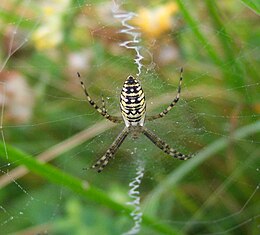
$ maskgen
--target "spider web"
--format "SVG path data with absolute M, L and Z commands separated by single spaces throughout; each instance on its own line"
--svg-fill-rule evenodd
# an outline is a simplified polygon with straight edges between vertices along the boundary
M 242 5 L 218 6 L 224 11 L 225 27 L 231 30 L 231 35 L 222 30 L 217 30 L 210 24 L 203 21 L 208 13 L 204 6 L 187 1 L 181 1 L 187 6 L 194 6 L 199 28 L 209 37 L 214 37 L 209 43 L 218 51 L 220 46 L 217 35 L 224 35 L 230 43 L 238 45 L 235 62 L 252 67 L 245 75 L 244 83 L 228 81 L 230 71 L 237 75 L 233 62 L 218 64 L 211 63 L 206 55 L 208 44 L 202 45 L 196 42 L 191 25 L 185 23 L 180 10 L 171 17 L 171 28 L 154 39 L 132 20 L 138 15 L 142 15 L 141 8 L 156 9 L 155 4 L 133 4 L 129 1 L 99 1 L 90 3 L 86 1 L 48 1 L 43 3 L 27 0 L 14 1 L 0 1 L 0 38 L 3 49 L 0 53 L 0 93 L 1 115 L 0 129 L 4 150 L 1 160 L 0 225 L 3 234 L 139 234 L 152 233 L 142 222 L 142 213 L 158 217 L 163 222 L 177 229 L 178 233 L 207 234 L 257 234 L 259 230 L 259 142 L 259 134 L 245 135 L 237 131 L 259 120 L 259 80 L 254 74 L 259 51 L 252 32 L 245 30 L 242 36 L 237 27 L 250 28 L 257 16 Z M 177 91 L 180 67 L 184 67 L 184 77 L 181 98 L 176 107 L 164 118 L 145 125 L 171 146 L 184 153 L 198 153 L 198 158 L 187 162 L 177 161 L 164 154 L 143 136 L 134 141 L 129 138 L 123 143 L 112 162 L 101 174 L 80 169 L 90 165 L 103 154 L 122 129 L 123 125 L 113 126 L 97 114 L 86 102 L 75 72 L 80 72 L 92 98 L 100 104 L 103 94 L 109 112 L 114 114 L 119 112 L 118 98 L 125 78 L 130 74 L 139 77 L 146 95 L 149 116 L 158 113 L 170 103 Z M 64 187 L 50 183 L 42 178 L 21 168 L 22 161 L 11 159 L 9 146 L 14 146 L 43 161 L 49 162 L 57 168 L 106 191 L 109 195 L 120 203 L 133 205 L 132 221 L 106 211 L 91 201 L 83 202 L 81 197 Z M 173 5 L 157 4 L 167 9 Z M 238 38 L 230 37 L 238 34 Z

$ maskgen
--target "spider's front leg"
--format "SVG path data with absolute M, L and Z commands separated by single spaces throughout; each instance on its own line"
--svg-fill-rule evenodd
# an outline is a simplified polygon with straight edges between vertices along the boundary
M 125 127 L 112 144 L 103 156 L 99 159 L 97 161 L 91 168 L 96 169 L 94 168 L 98 168 L 98 173 L 100 173 L 113 157 L 116 152 L 125 139 L 129 133 L 129 128 L 127 127 Z
M 193 157 L 193 155 L 186 155 L 179 152 L 175 149 L 171 148 L 167 143 L 162 140 L 156 135 L 151 131 L 148 129 L 144 127 L 143 128 L 143 134 L 149 138 L 154 144 L 166 153 L 173 157 L 178 159 L 181 160 L 185 160 L 189 159 Z
M 151 116 L 147 116 L 146 119 L 147 121 L 151 121 L 156 119 L 164 117 L 177 103 L 179 101 L 181 90 L 181 86 L 183 78 L 182 76 L 183 72 L 183 68 L 181 68 L 179 82 L 178 91 L 176 97 L 174 99 L 167 108 L 160 113 L 156 115 Z
M 79 73 L 77 73 L 77 75 L 79 79 L 83 90 L 86 96 L 87 101 L 96 109 L 98 113 L 99 113 L 107 119 L 115 123 L 121 123 L 123 121 L 121 117 L 111 116 L 113 115 L 108 114 L 108 113 L 105 107 L 105 103 L 103 97 L 102 98 L 102 108 L 99 107 L 96 103 L 89 95 L 85 86 L 84 82 L 83 82 Z

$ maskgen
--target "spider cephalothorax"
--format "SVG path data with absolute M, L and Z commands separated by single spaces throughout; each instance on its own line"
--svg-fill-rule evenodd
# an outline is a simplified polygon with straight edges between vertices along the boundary
M 192 155 L 185 155 L 172 148 L 151 131 L 144 126 L 145 121 L 149 121 L 164 117 L 175 105 L 178 101 L 180 96 L 182 79 L 182 74 L 183 70 L 181 68 L 181 73 L 177 95 L 168 107 L 158 114 L 153 116 L 146 116 L 146 102 L 144 93 L 140 83 L 137 79 L 132 76 L 128 76 L 123 85 L 121 94 L 120 99 L 120 104 L 122 117 L 111 116 L 107 111 L 103 97 L 102 98 L 102 108 L 99 107 L 91 98 L 88 93 L 82 80 L 80 80 L 83 89 L 87 99 L 92 106 L 103 116 L 109 120 L 115 123 L 120 123 L 123 121 L 126 123 L 124 128 L 109 148 L 103 156 L 97 160 L 95 164 L 92 165 L 92 168 L 97 168 L 100 173 L 113 157 L 117 150 L 130 132 L 133 139 L 138 138 L 140 134 L 144 134 L 147 137 L 158 147 L 171 156 L 180 160 L 186 160 L 192 157 Z M 78 76 L 80 79 L 80 75 L 78 72 Z

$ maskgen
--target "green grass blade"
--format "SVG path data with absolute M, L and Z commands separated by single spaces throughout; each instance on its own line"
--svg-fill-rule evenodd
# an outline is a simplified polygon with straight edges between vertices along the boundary
M 216 32 L 218 32 L 217 35 L 219 38 L 220 44 L 221 42 L 223 49 L 224 54 L 225 52 L 226 62 L 232 66 L 234 66 L 236 73 L 240 76 L 244 75 L 242 74 L 243 70 L 236 61 L 236 57 L 234 53 L 234 44 L 224 25 L 221 20 L 219 11 L 215 1 L 210 0 L 206 0 L 206 5 L 210 16 L 213 22 Z
M 190 14 L 189 10 L 185 4 L 184 5 L 183 0 L 175 0 L 178 4 L 179 8 L 182 13 L 185 20 L 190 27 L 193 33 L 200 43 L 206 50 L 209 56 L 214 63 L 219 66 L 223 73 L 226 83 L 227 84 L 231 87 L 238 86 L 242 86 L 244 85 L 243 76 L 239 70 L 234 73 L 230 67 L 229 63 L 221 58 L 210 42 L 211 41 L 206 38 L 201 30 L 199 25 L 194 17 Z M 232 56 L 232 60 L 235 61 L 235 60 Z
M 209 207 L 215 203 L 216 203 L 219 198 L 219 195 L 223 192 L 225 188 L 229 187 L 237 178 L 243 174 L 245 170 L 259 158 L 259 155 L 260 151 L 258 150 L 256 150 L 248 157 L 246 162 L 244 163 L 239 167 L 223 182 L 221 186 L 219 186 L 213 194 L 208 198 L 207 199 L 203 205 L 198 209 L 196 211 L 192 216 L 186 224 L 185 228 L 182 230 L 187 231 L 189 230 L 192 223 L 190 223 L 188 222 L 199 220 L 203 214 L 204 216 L 206 212 Z
M 186 175 L 205 161 L 216 153 L 224 148 L 228 146 L 229 140 L 229 136 L 223 137 L 217 140 L 203 149 L 193 158 L 187 161 L 181 165 L 178 169 L 174 171 L 169 175 L 151 192 L 149 197 L 147 197 L 147 202 L 149 202 L 149 207 L 152 209 L 147 213 L 151 214 L 155 214 L 154 209 L 158 206 L 161 195 L 165 193 L 169 188 L 173 188 L 177 186 L 177 185 Z M 242 127 L 236 131 L 235 131 L 233 136 L 234 140 L 244 138 L 255 133 L 260 132 L 260 121 L 255 122 L 255 123 Z
M 89 200 L 94 201 L 114 210 L 130 217 L 130 213 L 132 212 L 132 208 L 120 203 L 109 197 L 106 193 L 99 189 L 95 187 L 90 185 L 85 181 L 72 176 L 48 164 L 38 161 L 32 157 L 15 148 L 8 145 L 4 145 L 1 141 L 0 143 L 0 155 L 6 162 L 6 149 L 7 149 L 9 161 L 18 162 L 23 165 L 31 171 L 51 182 L 68 188 L 74 192 Z M 152 218 L 145 215 L 143 217 L 143 224 L 154 230 L 163 234 L 179 234 L 171 227 L 165 224 L 158 222 L 158 219 Z
M 240 0 L 242 3 L 252 10 L 257 14 L 260 15 L 260 4 L 259 0 Z
M 216 64 L 221 65 L 222 65 L 222 63 L 221 59 L 218 55 L 214 48 L 209 42 L 206 37 L 205 37 L 201 31 L 199 26 L 192 16 L 189 12 L 185 4 L 184 4 L 182 0 L 176 0 L 182 13 L 185 20 L 189 25 L 194 34 L 202 45 L 204 46 L 207 51 L 207 52 L 211 58 Z
M 222 45 L 223 51 L 225 55 L 226 64 L 230 65 L 229 68 L 230 72 L 233 79 L 238 79 L 243 82 L 244 77 L 249 76 L 258 79 L 258 75 L 252 65 L 245 57 L 241 57 L 234 52 L 243 50 L 236 45 L 234 37 L 228 33 L 228 27 L 226 27 L 221 18 L 221 12 L 218 8 L 216 1 L 208 0 L 205 1 L 205 2 L 210 16 L 216 31 L 220 44 Z M 248 96 L 252 95 L 248 92 L 247 91 L 248 97 L 247 95 L 247 100 L 251 100 L 253 99 Z M 244 92 L 242 88 L 240 92 Z M 232 74 L 230 71 L 233 71 Z

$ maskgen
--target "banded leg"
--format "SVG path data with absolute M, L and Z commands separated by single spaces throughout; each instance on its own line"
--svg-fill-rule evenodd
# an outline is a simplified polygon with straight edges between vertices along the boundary
M 156 115 L 152 116 L 148 116 L 147 115 L 146 120 L 150 121 L 160 118 L 164 117 L 177 103 L 179 101 L 181 90 L 181 86 L 183 78 L 182 76 L 183 72 L 183 68 L 181 68 L 179 82 L 178 91 L 176 97 L 174 99 L 167 108 L 160 113 Z
M 103 95 L 101 96 L 102 102 L 102 112 L 107 113 L 107 110 L 105 105 L 105 101 Z
M 94 168 L 98 168 L 98 173 L 100 173 L 113 157 L 117 150 L 123 142 L 127 136 L 129 132 L 129 131 L 128 127 L 125 127 L 112 144 L 103 156 L 99 159 L 97 161 L 91 168 L 96 169 Z
M 192 155 L 185 155 L 179 152 L 175 149 L 172 148 L 151 131 L 148 129 L 144 127 L 143 128 L 143 134 L 149 138 L 154 144 L 166 153 L 175 158 L 181 160 L 186 160 L 192 157 L 194 156 Z
M 106 118 L 111 121 L 115 123 L 121 123 L 123 121 L 121 117 L 112 116 L 109 114 L 108 113 L 105 107 L 104 99 L 102 97 L 102 108 L 101 108 L 97 105 L 95 101 L 93 101 L 89 95 L 83 82 L 79 73 L 77 73 L 77 75 L 79 79 L 83 90 L 86 96 L 86 98 L 88 101 L 97 111 L 99 113 Z

